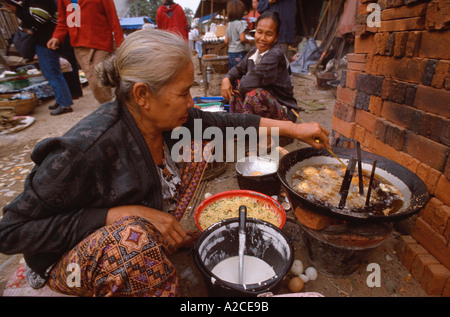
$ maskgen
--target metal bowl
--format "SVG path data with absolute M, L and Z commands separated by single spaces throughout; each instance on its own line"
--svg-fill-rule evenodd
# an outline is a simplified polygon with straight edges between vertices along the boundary
M 263 193 L 270 196 L 278 194 L 281 187 L 281 182 L 277 175 L 279 161 L 269 156 L 250 156 L 241 159 L 236 163 L 237 181 L 240 189 L 251 190 Z

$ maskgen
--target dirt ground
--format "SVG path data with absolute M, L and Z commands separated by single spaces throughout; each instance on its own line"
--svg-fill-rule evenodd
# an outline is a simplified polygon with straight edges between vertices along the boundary
M 427 297 L 426 294 L 398 259 L 399 234 L 395 229 L 391 236 L 369 256 L 353 274 L 339 278 L 327 276 L 319 271 L 317 280 L 307 282 L 302 292 L 316 292 L 328 297 Z M 37 142 L 48 137 L 60 136 L 82 118 L 94 110 L 97 105 L 88 88 L 84 88 L 84 97 L 74 101 L 74 112 L 54 117 L 49 115 L 48 105 L 52 104 L 55 100 L 44 100 L 30 115 L 35 118 L 35 122 L 24 130 L 5 135 L 0 135 L 0 208 L 4 206 L 21 192 L 25 178 L 33 165 L 29 156 Z M 295 95 L 304 111 L 299 112 L 304 121 L 318 121 L 331 132 L 331 122 L 335 100 L 335 96 L 332 90 L 318 90 L 314 76 L 293 77 Z M 194 262 L 191 250 L 181 250 L 170 257 L 177 268 L 180 277 L 181 296 L 193 297 L 208 296 L 204 281 Z M 227 167 L 224 173 L 202 184 L 197 195 L 198 204 L 207 192 L 213 194 L 227 190 L 239 189 L 235 176 L 234 164 L 226 163 Z M 295 257 L 303 262 L 305 268 L 312 265 L 302 244 L 301 235 L 291 209 L 286 212 L 289 218 L 283 230 L 292 237 L 295 249 Z M 8 255 L 0 254 L 0 295 L 2 293 L 7 281 L 17 266 L 23 259 L 22 255 Z M 381 286 L 368 287 L 367 280 L 372 270 L 367 270 L 368 263 L 377 263 L 381 269 Z M 196 84 L 192 89 L 192 96 L 204 96 L 200 74 L 196 68 Z M 193 212 L 196 206 L 192 205 L 183 221 L 183 226 L 195 229 L 193 218 Z M 292 275 L 288 274 L 274 295 L 289 294 L 287 284 Z M 285 148 L 290 151 L 303 146 L 301 142 L 294 141 Z

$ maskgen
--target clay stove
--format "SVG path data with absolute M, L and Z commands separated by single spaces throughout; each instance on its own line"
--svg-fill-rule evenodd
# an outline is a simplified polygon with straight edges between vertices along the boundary
M 358 269 L 371 253 L 385 241 L 392 234 L 392 225 L 389 223 L 354 223 L 337 219 L 300 207 L 296 207 L 295 214 L 301 229 L 303 244 L 307 252 L 308 257 L 314 267 L 326 276 L 335 277 L 339 277 L 348 276 Z

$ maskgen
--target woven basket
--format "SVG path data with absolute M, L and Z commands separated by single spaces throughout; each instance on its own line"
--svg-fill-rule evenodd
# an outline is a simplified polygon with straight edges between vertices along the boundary
M 35 94 L 31 92 L 31 98 L 29 99 L 20 99 L 5 101 L 0 101 L 0 110 L 9 110 L 13 111 L 16 115 L 26 115 L 30 113 L 34 110 L 37 105 L 37 99 Z M 3 98 L 9 98 L 15 95 L 16 94 L 4 94 L 0 96 Z

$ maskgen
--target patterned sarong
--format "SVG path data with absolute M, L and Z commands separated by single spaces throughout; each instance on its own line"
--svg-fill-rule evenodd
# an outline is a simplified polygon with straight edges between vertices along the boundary
M 87 237 L 61 258 L 51 270 L 47 284 L 54 291 L 68 295 L 83 296 L 104 296 L 167 297 L 179 295 L 178 284 L 178 279 L 175 268 L 166 255 L 173 252 L 163 237 L 149 221 L 139 217 L 125 217 L 110 225 L 100 228 Z M 208 158 L 206 154 L 202 162 L 182 162 L 178 164 L 181 174 L 181 184 L 179 188 L 178 204 L 176 209 L 172 213 L 177 219 L 181 219 L 192 198 L 204 172 Z M 206 153 L 210 154 L 211 149 L 203 144 Z M 192 155 L 200 149 L 195 149 L 193 144 Z
M 280 103 L 273 97 L 271 93 L 266 90 L 261 88 L 257 88 L 252 90 L 246 94 L 244 98 L 236 93 L 230 102 L 230 111 L 234 113 L 242 113 L 253 114 L 258 115 L 262 117 L 281 120 L 288 120 L 287 116 Z

